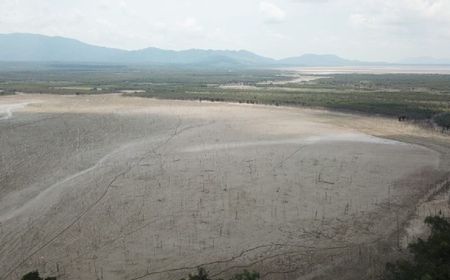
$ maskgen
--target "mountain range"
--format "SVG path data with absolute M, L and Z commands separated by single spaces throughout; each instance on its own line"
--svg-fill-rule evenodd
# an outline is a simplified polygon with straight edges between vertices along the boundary
M 130 51 L 112 48 L 102 47 L 87 44 L 77 40 L 61 37 L 53 37 L 34 34 L 15 33 L 11 34 L 0 34 L 0 61 L 17 62 L 51 62 L 74 63 L 111 63 L 134 64 L 165 65 L 195 65 L 218 66 L 245 66 L 252 67 L 275 66 L 279 67 L 288 66 L 345 66 L 376 65 L 381 64 L 346 59 L 333 55 L 324 55 L 310 54 L 278 60 L 262 56 L 243 50 L 236 51 L 230 50 L 208 50 L 194 49 L 179 51 L 151 48 Z
M 450 59 L 443 59 L 431 57 L 415 57 L 413 58 L 409 58 L 399 61 L 400 64 L 419 65 L 450 65 Z

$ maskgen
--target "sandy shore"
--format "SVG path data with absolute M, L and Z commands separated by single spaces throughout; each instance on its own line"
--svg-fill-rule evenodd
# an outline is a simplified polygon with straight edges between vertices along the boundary
M 449 169 L 449 142 L 447 138 L 412 125 L 381 118 L 372 118 L 317 110 L 236 104 L 154 100 L 113 95 L 81 96 L 22 95 L 0 97 L 0 106 L 8 117 L 0 120 L 0 279 L 16 279 L 25 272 L 38 269 L 47 275 L 60 275 L 62 279 L 181 279 L 201 264 L 217 277 L 226 277 L 245 268 L 259 270 L 265 279 L 368 279 L 378 274 L 386 258 L 398 242 L 396 237 L 415 212 L 419 201 Z

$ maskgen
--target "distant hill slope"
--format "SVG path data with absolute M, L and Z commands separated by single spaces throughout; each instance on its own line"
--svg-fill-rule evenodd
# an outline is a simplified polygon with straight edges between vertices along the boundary
M 149 48 L 133 51 L 128 51 L 117 49 L 89 45 L 76 40 L 60 37 L 53 37 L 31 34 L 0 34 L 0 61 L 22 61 L 45 62 L 75 62 L 128 63 L 159 64 L 212 64 L 235 65 L 262 65 L 273 64 L 275 60 L 257 55 L 247 51 L 209 50 L 199 50 L 195 49 L 180 51 L 165 50 L 156 48 Z
M 400 64 L 421 65 L 450 65 L 450 59 L 437 58 L 431 57 L 417 57 L 415 58 L 410 58 L 399 61 Z
M 0 60 L 5 61 L 33 61 L 42 62 L 46 61 L 77 62 L 90 61 L 105 62 L 125 56 L 128 52 L 116 49 L 100 47 L 86 44 L 76 40 L 59 37 L 49 37 L 40 35 L 28 34 L 8 34 L 6 35 L 0 35 Z
M 358 61 L 344 59 L 335 55 L 326 55 L 310 54 L 306 54 L 298 57 L 292 57 L 284 59 L 277 61 L 281 64 L 291 66 L 352 66 L 364 64 L 368 64 Z
M 261 56 L 244 50 L 237 51 L 223 50 L 206 50 L 196 49 L 177 51 L 154 48 L 148 48 L 140 50 L 130 51 L 91 45 L 72 39 L 60 37 L 52 37 L 41 35 L 17 33 L 13 34 L 0 34 L 0 61 L 45 62 L 81 63 L 85 62 L 104 63 L 118 63 L 129 64 L 133 63 L 161 65 L 202 65 L 225 66 L 263 66 L 267 67 L 282 66 L 345 66 L 367 64 L 362 62 L 343 59 L 334 55 L 322 55 L 310 54 L 278 60 Z

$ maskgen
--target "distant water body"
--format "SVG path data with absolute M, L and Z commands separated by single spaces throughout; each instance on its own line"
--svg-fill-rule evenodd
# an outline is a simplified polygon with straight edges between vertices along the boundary
M 297 71 L 303 74 L 316 75 L 346 74 L 445 74 L 450 75 L 450 65 L 429 65 L 431 66 L 423 65 L 395 65 L 391 66 L 350 66 L 328 67 L 292 67 L 284 68 L 282 69 Z

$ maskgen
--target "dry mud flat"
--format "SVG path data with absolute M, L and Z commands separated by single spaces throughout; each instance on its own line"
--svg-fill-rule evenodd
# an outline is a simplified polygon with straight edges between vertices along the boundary
M 264 279 L 369 279 L 379 273 L 383 263 L 399 241 L 399 231 L 415 209 L 416 203 L 449 168 L 446 141 L 437 135 L 425 137 L 418 128 L 382 119 L 373 119 L 313 110 L 230 104 L 167 101 L 122 97 L 118 95 L 79 97 L 69 96 L 22 95 L 0 98 L 0 106 L 4 112 L 0 121 L 0 279 L 17 279 L 24 273 L 37 268 L 46 275 L 58 275 L 63 279 L 180 279 L 201 265 L 217 277 L 224 278 L 245 268 L 260 271 Z M 389 138 L 402 138 L 436 144 L 437 149 L 370 136 L 371 132 Z

